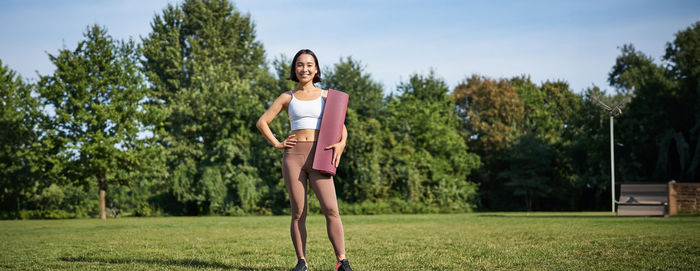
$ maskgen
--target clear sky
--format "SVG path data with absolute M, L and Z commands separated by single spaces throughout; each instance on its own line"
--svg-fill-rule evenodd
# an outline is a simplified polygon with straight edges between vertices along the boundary
M 700 1 L 649 1 L 645 0 L 605 1 L 424 1 L 403 0 L 369 1 L 323 1 L 242 0 L 234 2 L 238 10 L 251 15 L 256 24 L 258 39 L 263 43 L 270 61 L 281 54 L 292 56 L 298 49 L 307 48 L 316 51 L 322 66 L 335 64 L 341 57 L 351 56 L 364 64 L 367 71 L 389 91 L 413 73 L 426 73 L 432 68 L 452 87 L 473 73 L 496 78 L 529 74 L 535 83 L 547 80 L 567 80 L 574 91 L 578 92 L 595 84 L 601 88 L 611 90 L 606 79 L 622 44 L 632 43 L 639 50 L 657 60 L 661 59 L 667 42 L 673 41 L 675 33 L 700 20 Z M 37 74 L 47 74 L 55 70 L 46 53 L 54 54 L 61 48 L 74 49 L 88 25 L 96 23 L 107 27 L 109 34 L 118 39 L 133 37 L 138 40 L 148 34 L 153 16 L 175 0 L 91 0 L 42 1 L 32 0 L 0 0 L 0 60 L 26 78 L 35 79 Z

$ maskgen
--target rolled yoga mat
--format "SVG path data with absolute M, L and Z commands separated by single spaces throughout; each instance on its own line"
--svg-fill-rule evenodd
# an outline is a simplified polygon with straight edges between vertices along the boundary
M 324 149 L 328 146 L 340 142 L 342 135 L 343 127 L 347 109 L 349 95 L 343 92 L 329 88 L 323 111 L 320 129 L 314 156 L 313 169 L 318 170 L 328 175 L 335 176 L 336 172 L 336 167 L 332 163 L 334 149 Z

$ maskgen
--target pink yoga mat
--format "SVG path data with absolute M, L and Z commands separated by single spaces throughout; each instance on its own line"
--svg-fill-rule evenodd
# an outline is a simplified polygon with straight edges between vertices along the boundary
M 336 172 L 336 168 L 332 163 L 333 153 L 333 149 L 326 150 L 325 147 L 340 142 L 349 99 L 349 95 L 343 92 L 337 90 L 329 89 L 325 102 L 317 144 L 315 151 L 314 162 L 312 168 L 320 171 L 331 176 L 335 176 Z

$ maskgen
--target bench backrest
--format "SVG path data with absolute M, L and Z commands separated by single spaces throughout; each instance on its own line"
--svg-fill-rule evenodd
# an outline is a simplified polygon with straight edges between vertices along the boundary
M 619 202 L 627 202 L 632 196 L 636 201 L 643 202 L 668 202 L 668 184 L 621 184 L 620 198 Z

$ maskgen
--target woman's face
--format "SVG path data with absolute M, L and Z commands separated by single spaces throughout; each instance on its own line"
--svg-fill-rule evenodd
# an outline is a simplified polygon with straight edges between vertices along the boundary
M 302 54 L 298 56 L 295 65 L 295 70 L 297 78 L 300 83 L 307 83 L 310 81 L 312 81 L 317 72 L 317 68 L 313 56 L 306 54 Z

